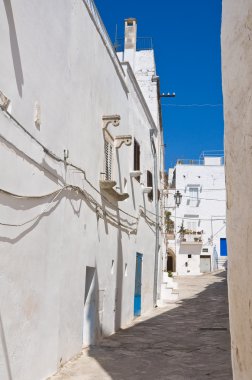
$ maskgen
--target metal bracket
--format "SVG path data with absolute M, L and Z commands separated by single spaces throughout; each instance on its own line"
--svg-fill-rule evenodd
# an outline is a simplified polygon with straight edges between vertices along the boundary
M 132 143 L 132 136 L 130 135 L 123 135 L 119 136 L 116 136 L 114 140 L 114 145 L 116 149 L 119 149 L 121 147 L 124 142 L 126 144 L 124 145 L 130 146 Z
M 9 99 L 5 96 L 1 90 L 0 91 L 0 107 L 5 111 L 7 111 L 8 107 L 10 104 L 10 99 Z
M 118 127 L 119 126 L 121 117 L 118 115 L 107 115 L 102 117 L 103 125 L 103 130 L 107 129 L 108 125 L 111 123 L 114 127 Z

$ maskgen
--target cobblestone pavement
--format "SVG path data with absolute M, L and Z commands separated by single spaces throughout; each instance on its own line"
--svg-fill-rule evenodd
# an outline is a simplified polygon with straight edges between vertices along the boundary
M 57 375 L 53 376 L 51 380 L 173 380 L 232 380 L 230 353 L 230 342 L 228 320 L 228 310 L 226 276 L 225 271 L 196 277 L 178 278 L 180 294 L 180 300 L 175 304 L 171 304 L 167 307 L 156 309 L 149 315 L 139 318 L 134 325 L 102 341 L 101 345 L 85 351 L 76 359 L 66 364 Z

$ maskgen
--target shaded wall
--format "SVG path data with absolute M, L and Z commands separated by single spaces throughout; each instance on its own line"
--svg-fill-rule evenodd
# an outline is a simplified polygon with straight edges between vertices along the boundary
M 228 266 L 229 280 L 230 324 L 231 328 L 233 371 L 235 380 L 247 380 L 252 378 L 252 254 L 252 199 L 251 195 L 252 183 L 252 104 L 251 100 L 252 78 L 252 2 L 248 0 L 223 0 L 222 47 L 223 89 L 224 99 L 225 133 L 226 175 L 227 197 L 227 231 L 229 262 Z

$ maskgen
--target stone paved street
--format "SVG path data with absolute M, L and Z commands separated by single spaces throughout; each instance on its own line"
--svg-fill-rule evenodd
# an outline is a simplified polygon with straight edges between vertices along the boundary
M 225 271 L 196 277 L 178 278 L 180 294 L 180 300 L 175 304 L 171 304 L 167 307 L 155 310 L 150 315 L 141 317 L 130 327 L 102 341 L 101 346 L 86 350 L 76 359 L 68 363 L 57 375 L 53 376 L 50 380 L 105 380 L 109 379 L 118 380 L 202 380 L 206 379 L 217 380 L 232 380 L 230 353 L 230 342 L 228 320 L 228 310 L 226 276 Z

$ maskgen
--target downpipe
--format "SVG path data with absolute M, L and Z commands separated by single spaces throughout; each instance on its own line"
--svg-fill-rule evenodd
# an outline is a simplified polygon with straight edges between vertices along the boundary
M 155 253 L 154 272 L 154 276 L 153 297 L 153 304 L 154 308 L 157 307 L 157 298 L 158 276 L 159 250 L 159 207 L 158 200 L 157 171 L 157 155 L 155 143 L 154 138 L 154 130 L 150 130 L 151 148 L 153 157 L 154 167 L 154 179 L 155 211 L 156 216 L 155 237 Z

